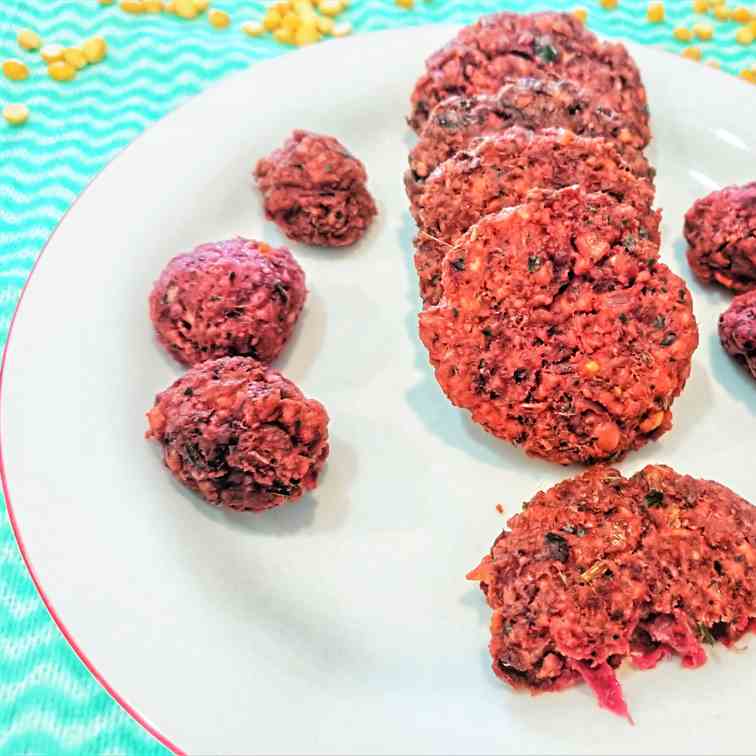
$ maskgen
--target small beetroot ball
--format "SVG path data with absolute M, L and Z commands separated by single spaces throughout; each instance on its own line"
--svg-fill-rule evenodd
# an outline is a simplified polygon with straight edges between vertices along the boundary
M 729 186 L 711 193 L 696 201 L 686 214 L 683 232 L 688 244 L 687 257 L 692 270 L 703 283 L 715 282 L 737 293 L 756 289 L 756 181 L 740 186 Z
M 174 257 L 163 270 L 150 295 L 150 315 L 160 341 L 176 359 L 186 365 L 193 365 L 209 359 L 227 356 L 250 356 L 264 362 L 272 361 L 281 351 L 291 334 L 305 301 L 306 293 L 304 273 L 287 248 L 274 248 L 262 242 L 239 238 L 200 245 L 191 252 Z
M 335 138 L 296 129 L 283 146 L 258 162 L 254 172 L 258 186 L 263 195 L 266 216 L 275 222 L 287 237 L 308 244 L 317 246 L 338 247 L 351 245 L 363 236 L 377 212 L 374 201 L 366 188 L 367 175 L 363 164 L 356 158 Z
M 739 361 L 743 363 L 752 376 L 756 379 L 756 289 L 734 297 L 730 305 L 720 317 L 719 322 L 719 333 L 721 342 L 725 351 Z
M 237 510 L 266 510 L 298 498 L 308 491 L 314 489 L 329 452 L 327 412 L 318 401 L 306 398 L 294 384 L 279 373 L 250 358 L 233 357 L 207 361 L 194 367 L 157 396 L 153 407 L 147 414 L 149 426 L 146 437 L 162 444 L 164 464 L 180 482 L 199 493 L 210 504 Z

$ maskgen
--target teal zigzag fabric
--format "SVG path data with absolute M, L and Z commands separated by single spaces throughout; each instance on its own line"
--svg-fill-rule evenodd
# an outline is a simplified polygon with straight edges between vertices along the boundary
M 172 16 L 127 15 L 115 5 L 101 6 L 94 0 L 2 0 L 0 7 L 0 59 L 22 58 L 31 65 L 32 77 L 20 83 L 0 78 L 0 103 L 23 101 L 32 112 L 30 123 L 16 129 L 0 121 L 0 343 L 4 343 L 18 295 L 43 244 L 76 196 L 119 150 L 172 108 L 228 73 L 289 50 L 267 37 L 250 38 L 239 31 L 240 22 L 262 16 L 263 3 L 246 0 L 214 0 L 213 6 L 232 13 L 232 29 L 215 31 L 204 18 L 190 23 Z M 88 673 L 51 621 L 23 566 L 3 507 L 0 513 L 0 754 L 156 754 L 167 752 L 123 712 Z M 508 8 L 523 11 L 546 8 L 570 9 L 582 1 L 532 2 L 520 0 L 417 0 L 415 10 L 399 9 L 392 0 L 355 0 L 340 20 L 349 20 L 357 34 L 380 29 L 437 22 L 466 23 L 482 13 Z M 667 0 L 667 22 L 658 26 L 645 22 L 646 2 L 622 0 L 617 11 L 607 12 L 589 0 L 589 25 L 594 31 L 680 51 L 684 45 L 671 38 L 674 25 L 696 21 L 689 0 Z M 50 79 L 39 56 L 21 52 L 14 41 L 18 28 L 33 27 L 46 41 L 72 45 L 95 33 L 105 35 L 111 49 L 106 61 L 83 72 L 74 82 L 62 85 Z M 715 58 L 729 72 L 736 72 L 756 61 L 756 45 L 747 49 L 735 43 L 735 23 L 717 24 L 715 40 L 701 44 L 705 58 Z M 123 204 L 139 213 L 139 197 L 128 197 Z

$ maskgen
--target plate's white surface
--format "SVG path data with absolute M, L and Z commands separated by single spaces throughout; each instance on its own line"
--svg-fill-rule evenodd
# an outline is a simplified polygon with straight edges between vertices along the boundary
M 412 231 L 401 182 L 410 136 L 403 124 L 410 89 L 425 56 L 452 34 L 439 27 L 384 33 L 328 44 L 255 67 L 218 85 L 152 128 L 96 179 L 56 231 L 29 285 L 12 332 L 2 388 L 2 449 L 11 501 L 29 560 L 59 617 L 103 677 L 166 736 L 191 753 L 711 753 L 750 753 L 756 653 L 716 650 L 706 668 L 688 672 L 673 661 L 647 673 L 623 670 L 621 678 L 637 727 L 598 709 L 586 687 L 536 699 L 510 692 L 488 669 L 486 608 L 478 587 L 463 580 L 504 524 L 497 502 L 511 515 L 525 498 L 573 472 L 534 460 L 483 433 L 447 402 L 435 384 L 416 334 L 416 283 L 410 260 Z M 222 514 L 182 491 L 162 468 L 157 449 L 143 440 L 145 409 L 180 372 L 153 341 L 145 302 L 151 283 L 169 257 L 200 242 L 241 234 L 281 242 L 276 227 L 264 221 L 249 175 L 254 161 L 279 143 L 294 126 L 339 136 L 366 163 L 381 215 L 364 242 L 351 251 L 333 252 L 293 247 L 307 274 L 310 296 L 295 339 L 278 365 L 331 413 L 332 455 L 318 491 L 300 503 L 258 516 Z M 621 465 L 629 473 L 654 460 L 721 481 L 756 502 L 753 456 L 756 386 L 719 350 L 715 322 L 728 297 L 693 283 L 683 259 L 682 214 L 694 198 L 720 185 L 754 179 L 756 95 L 735 79 L 659 52 L 633 47 L 649 90 L 655 140 L 649 154 L 658 169 L 658 204 L 664 208 L 664 260 L 690 281 L 702 335 L 688 388 L 676 404 L 674 430 Z

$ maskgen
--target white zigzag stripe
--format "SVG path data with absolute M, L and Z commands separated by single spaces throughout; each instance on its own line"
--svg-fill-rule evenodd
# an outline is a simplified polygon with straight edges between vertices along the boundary
M 46 624 L 41 628 L 33 632 L 28 632 L 16 637 L 6 637 L 0 644 L 0 657 L 3 661 L 18 663 L 29 657 L 34 653 L 52 644 L 57 644 L 63 642 L 57 629 L 51 622 Z
M 0 681 L 0 705 L 13 705 L 15 701 L 26 693 L 41 687 L 46 687 L 51 679 L 55 680 L 56 685 L 60 690 L 65 692 L 65 697 L 69 703 L 79 705 L 90 701 L 94 696 L 94 692 L 64 670 L 60 670 L 56 665 L 49 663 L 38 663 L 28 671 L 22 680 L 12 682 Z
M 111 708 L 107 716 L 97 716 L 79 721 L 73 721 L 69 718 L 62 719 L 54 713 L 34 707 L 30 707 L 14 718 L 10 727 L 4 732 L 0 734 L 0 749 L 15 738 L 26 733 L 43 734 L 60 741 L 63 747 L 69 749 L 80 746 L 88 740 L 96 737 L 121 723 L 122 712 L 117 708 Z

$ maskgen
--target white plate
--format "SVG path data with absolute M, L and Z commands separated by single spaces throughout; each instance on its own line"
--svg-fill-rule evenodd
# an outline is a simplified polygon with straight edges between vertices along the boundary
M 752 704 L 756 654 L 716 650 L 703 670 L 686 671 L 674 660 L 646 673 L 623 670 L 621 678 L 637 727 L 598 709 L 586 686 L 536 699 L 514 693 L 492 675 L 486 648 L 488 611 L 476 586 L 463 580 L 505 523 L 494 505 L 502 501 L 509 516 L 539 488 L 552 485 L 572 471 L 534 460 L 479 430 L 441 396 L 416 335 L 416 283 L 411 264 L 412 231 L 401 182 L 410 138 L 403 121 L 411 88 L 425 56 L 451 36 L 451 28 L 436 27 L 377 34 L 322 46 L 259 65 L 219 84 L 151 129 L 98 176 L 55 232 L 25 294 L 8 347 L 2 387 L 2 446 L 7 490 L 28 560 L 57 620 L 113 689 L 177 746 L 193 753 L 695 753 L 752 752 Z M 181 372 L 153 341 L 145 302 L 150 285 L 169 257 L 200 242 L 241 234 L 281 242 L 274 225 L 264 222 L 250 179 L 251 166 L 297 126 L 337 135 L 365 161 L 381 214 L 365 241 L 352 251 L 333 252 L 294 247 L 312 290 L 301 323 L 280 367 L 308 393 L 324 401 L 332 417 L 333 451 L 319 490 L 300 503 L 258 516 L 216 512 L 176 486 L 143 436 L 153 396 Z M 664 214 L 664 260 L 690 281 L 681 240 L 682 214 L 694 198 L 719 185 L 753 179 L 756 95 L 735 79 L 660 52 L 632 47 L 649 89 L 655 139 L 649 155 L 658 168 L 658 195 Z M 702 338 L 688 387 L 675 406 L 675 429 L 621 465 L 629 473 L 652 461 L 721 481 L 756 501 L 752 443 L 756 388 L 720 351 L 715 322 L 728 297 L 692 284 Z

